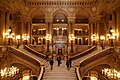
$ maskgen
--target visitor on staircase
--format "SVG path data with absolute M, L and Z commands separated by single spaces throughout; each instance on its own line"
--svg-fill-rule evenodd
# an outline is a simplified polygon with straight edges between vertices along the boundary
M 72 58 L 70 56 L 69 61 L 69 66 L 71 69 L 72 64 L 71 66 L 72 62 Z
M 52 72 L 54 62 L 53 59 L 50 59 L 50 62 L 51 70 Z
M 61 58 L 59 54 L 58 56 L 57 58 L 58 64 L 59 67 L 61 63 Z
M 69 72 L 69 67 L 70 63 L 68 59 L 66 62 L 66 65 Z

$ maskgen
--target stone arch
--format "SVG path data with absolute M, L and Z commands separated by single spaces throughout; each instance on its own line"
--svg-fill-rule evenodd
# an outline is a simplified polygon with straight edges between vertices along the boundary
M 88 72 L 87 71 L 91 70 L 92 69 L 96 69 L 94 68 L 99 67 L 99 71 L 101 67 L 102 70 L 104 67 L 110 68 L 110 64 L 108 63 L 101 63 L 99 64 L 98 64 L 94 66 L 87 68 L 83 73 L 82 71 L 82 75 L 84 75 Z M 83 77 L 84 76 L 82 76 L 82 77 Z
M 18 64 L 23 65 L 31 69 L 32 69 L 35 73 L 37 68 L 34 68 L 30 66 L 19 61 L 14 61 L 16 62 L 12 62 L 9 66 L 11 66 L 15 64 Z
M 82 9 L 78 9 L 75 13 L 76 14 L 74 14 L 76 19 L 75 20 L 76 23 L 88 23 L 89 22 L 88 19 L 90 17 L 90 13 L 89 9 L 84 9 L 86 10 Z
M 102 14 L 103 10 L 104 12 L 108 12 L 109 5 L 107 4 L 109 3 L 103 3 L 102 1 L 102 3 L 98 5 L 97 10 L 96 16 L 97 15 Z
M 69 12 L 68 14 L 67 11 L 60 9 L 53 11 L 51 15 L 53 18 L 56 14 L 60 13 L 64 14 L 67 18 L 69 16 Z
M 10 11 L 11 10 L 11 6 L 7 3 L 6 2 L 2 3 L 0 1 L 0 10 L 5 11 Z
M 110 68 L 110 64 L 104 63 L 106 64 L 100 64 L 95 66 L 91 68 L 89 68 L 82 73 L 82 79 L 86 73 L 90 70 L 98 72 L 97 71 L 104 69 L 102 68 Z M 99 70 L 95 69 L 98 68 Z M 100 72 L 101 72 L 102 71 L 100 71 Z
M 92 14 L 90 10 L 88 9 L 81 9 L 81 8 L 77 10 L 76 11 L 74 15 L 75 17 L 79 12 L 80 16 L 83 16 L 89 18 Z M 86 14 L 83 14 L 84 13 Z
M 52 15 L 53 19 L 53 22 L 56 22 L 55 18 L 56 20 L 57 18 L 55 17 L 57 17 L 62 20 L 63 19 L 64 19 L 66 24 L 68 20 L 67 16 L 68 18 L 69 14 L 68 15 L 67 11 L 59 9 L 54 11 L 53 11 Z
M 35 8 L 31 10 L 27 16 L 27 17 L 33 21 L 38 20 L 40 20 L 38 21 L 44 23 L 45 21 L 46 14 L 44 10 L 40 8 L 40 9 L 37 8 L 36 10 Z
M 24 15 L 24 7 L 22 2 L 18 1 L 15 2 L 10 4 L 11 6 L 12 4 L 11 9 L 11 13 L 15 14 L 16 13 L 18 15 Z
M 39 8 L 35 9 L 36 8 L 32 9 L 29 13 L 28 16 L 32 18 L 37 15 L 42 16 L 44 16 L 45 18 L 46 14 L 43 9 L 37 9 Z

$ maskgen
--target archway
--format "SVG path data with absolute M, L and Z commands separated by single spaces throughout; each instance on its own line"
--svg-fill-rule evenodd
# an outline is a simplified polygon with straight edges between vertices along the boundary
M 68 25 L 67 22 L 68 24 L 67 15 L 64 11 L 58 11 L 57 13 L 57 11 L 52 15 L 54 15 L 53 20 L 53 34 L 52 32 L 53 40 L 53 50 L 57 53 L 55 54 L 64 56 L 66 53 L 67 44 L 66 46 L 67 43 L 68 31 L 67 27 L 68 29 Z

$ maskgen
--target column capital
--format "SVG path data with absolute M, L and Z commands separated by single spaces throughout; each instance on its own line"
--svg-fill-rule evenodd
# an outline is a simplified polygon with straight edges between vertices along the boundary
M 96 21 L 96 17 L 94 16 L 93 16 L 89 18 L 89 22 L 95 22 Z
M 45 21 L 46 23 L 51 22 L 49 23 L 53 22 L 53 17 L 45 17 L 46 20 Z
M 102 15 L 98 15 L 97 17 L 96 15 L 96 20 L 98 21 L 102 21 L 101 20 Z
M 98 16 L 93 16 L 89 18 L 89 22 L 93 22 L 100 21 L 102 16 L 103 15 L 96 15 Z
M 116 13 L 119 14 L 120 14 L 120 8 L 118 9 L 117 9 Z
M 76 17 L 67 17 L 69 23 L 70 22 L 75 22 Z
M 24 17 L 20 17 L 20 20 L 21 22 L 25 22 L 26 20 Z
M 32 24 L 32 18 L 28 17 L 23 17 L 23 20 L 24 18 L 26 22 L 31 22 Z

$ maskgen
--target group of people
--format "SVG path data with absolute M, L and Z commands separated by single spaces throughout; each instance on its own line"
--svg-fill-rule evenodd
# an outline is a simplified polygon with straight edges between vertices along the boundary
M 72 61 L 71 56 L 68 60 L 67 58 L 66 65 L 69 72 L 69 68 L 71 68 Z M 60 66 L 60 64 L 62 64 L 61 60 L 61 56 L 59 54 L 57 57 L 58 66 Z M 54 62 L 52 57 L 49 61 L 51 67 L 51 71 L 52 71 Z

